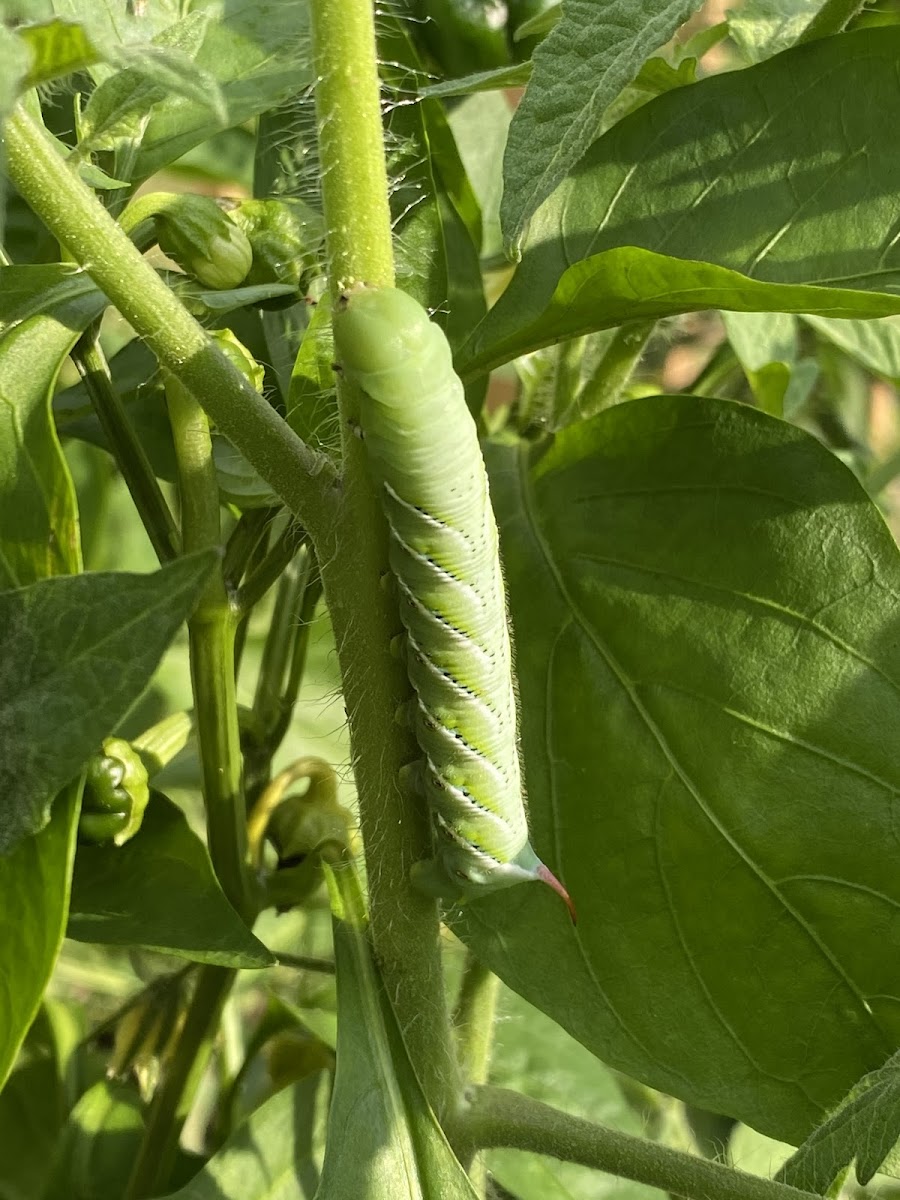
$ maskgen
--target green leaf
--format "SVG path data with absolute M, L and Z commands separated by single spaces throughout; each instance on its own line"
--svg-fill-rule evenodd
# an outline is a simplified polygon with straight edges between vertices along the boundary
M 55 19 L 46 23 L 25 25 L 16 31 L 26 49 L 29 68 L 21 86 L 26 89 L 88 67 L 104 59 L 104 52 L 95 45 L 87 31 L 82 25 L 67 20 Z
M 148 683 L 167 645 L 192 609 L 216 558 L 211 552 L 174 561 L 152 575 L 105 573 L 44 579 L 19 590 L 0 593 L 0 661 L 4 666 L 0 690 L 0 852 L 5 852 L 46 824 L 54 793 L 72 778 L 127 712 Z
M 101 310 L 67 288 L 76 283 L 72 276 L 61 282 L 58 269 L 38 277 L 12 268 L 0 274 L 0 300 L 0 321 L 19 320 L 14 329 L 0 327 L 0 587 L 42 580 L 38 587 L 68 582 L 44 577 L 80 570 L 78 521 L 72 484 L 50 417 L 49 396 L 60 362 L 76 339 L 79 323 Z M 20 843 L 2 861 L 0 872 L 0 911 L 3 915 L 4 935 L 0 942 L 0 1087 L 5 1080 L 39 1006 L 58 954 L 65 927 L 81 787 L 80 782 L 67 783 L 80 764 L 56 784 L 68 784 L 56 801 L 48 826 L 37 836 Z M 4 692 L 16 695 L 25 682 L 16 667 L 16 655 L 29 654 L 30 646 L 18 644 L 2 661 L 6 686 L 0 690 L 0 742 L 4 754 L 13 748 L 6 744 L 17 738 L 19 758 L 28 757 L 31 729 L 5 725 Z M 58 283 L 65 295 L 58 304 L 49 300 L 47 287 Z M 9 628 L 0 617 L 0 641 L 10 634 Z
M 0 871 L 0 901 L 4 930 L 0 946 L 0 1087 L 4 1082 L 16 1059 L 17 1052 L 37 1012 L 60 948 L 65 930 L 81 788 L 80 781 L 67 786 L 54 804 L 49 824 L 37 836 L 21 842 L 3 859 Z
M 478 255 L 473 239 L 482 240 L 478 203 L 469 184 L 440 104 L 433 99 L 410 104 L 404 102 L 424 78 L 413 48 L 399 20 L 383 21 L 379 39 L 379 55 L 390 66 L 381 68 L 394 99 L 386 124 L 387 144 L 393 148 L 388 165 L 391 178 L 397 181 L 391 190 L 392 225 L 397 246 L 397 283 L 433 312 L 454 345 L 484 315 L 485 307 Z
M 900 382 L 900 323 L 892 319 L 879 321 L 849 320 L 833 320 L 806 314 L 804 319 L 814 330 L 843 351 L 866 369 L 882 376 L 896 384 Z
M 470 97 L 454 107 L 447 115 L 468 178 L 477 198 L 481 212 L 483 229 L 482 244 L 477 248 L 483 256 L 500 255 L 502 247 L 499 218 L 499 207 L 502 190 L 502 177 L 499 169 L 512 114 L 508 104 L 501 94 L 486 94 Z
M 491 1069 L 491 1082 L 565 1109 L 572 1114 L 636 1136 L 654 1137 L 645 1119 L 630 1107 L 615 1075 L 547 1017 L 507 989 L 501 988 Z M 492 1150 L 485 1157 L 492 1176 L 522 1200 L 663 1200 L 659 1190 L 598 1172 L 572 1163 L 552 1162 L 539 1155 L 515 1150 Z M 648 1107 L 654 1094 L 648 1093 Z
M 893 152 L 892 131 L 900 121 L 900 98 L 895 71 L 900 49 L 900 28 L 861 31 L 813 42 L 743 71 L 730 72 L 663 94 L 633 112 L 597 140 L 560 187 L 541 206 L 529 226 L 523 258 L 511 284 L 474 338 L 475 345 L 496 341 L 515 319 L 527 328 L 540 320 L 567 279 L 587 281 L 585 261 L 615 247 L 633 246 L 675 258 L 711 263 L 772 284 L 810 284 L 890 292 L 900 280 L 900 248 L 885 206 L 900 187 L 900 161 Z M 628 290 L 638 301 L 644 298 L 644 282 L 639 277 Z M 696 307 L 735 307 L 711 297 L 706 304 L 698 294 Z M 787 309 L 772 296 L 756 310 Z M 887 307 L 878 312 L 846 312 L 848 316 L 887 315 Z M 642 313 L 620 310 L 617 322 Z
M 740 7 L 726 10 L 729 34 L 746 59 L 751 62 L 758 62 L 792 47 L 805 29 L 823 6 L 826 0 L 744 0 Z
M 549 889 L 523 886 L 464 907 L 453 925 L 482 961 L 612 1067 L 698 1106 L 742 1120 L 796 1145 L 864 1072 L 880 1064 L 900 1041 L 900 964 L 882 949 L 900 933 L 900 887 L 894 863 L 894 796 L 900 789 L 900 769 L 887 730 L 900 718 L 899 563 L 893 536 L 853 475 L 812 436 L 745 405 L 681 395 L 630 401 L 557 435 L 552 444 L 492 450 L 492 493 L 500 521 L 516 645 L 527 785 L 535 849 L 570 891 L 579 913 L 577 929 Z
M 697 0 L 612 0 L 599 6 L 594 0 L 567 0 L 559 21 L 534 53 L 532 78 L 512 121 L 504 166 L 504 189 L 501 216 L 508 248 L 517 253 L 527 221 L 547 197 L 558 187 L 595 139 L 605 109 L 637 74 L 647 55 L 665 43 L 698 6 Z
M 340 438 L 340 427 L 335 388 L 334 353 L 331 319 L 331 305 L 329 293 L 325 292 L 319 300 L 306 330 L 295 361 L 291 377 L 286 416 L 288 424 L 311 447 L 333 453 L 337 452 Z
M 122 69 L 105 80 L 92 93 L 81 116 L 78 156 L 86 158 L 95 151 L 115 149 L 122 139 L 139 138 L 152 106 L 174 94 L 211 113 L 214 121 L 225 125 L 227 112 L 216 78 L 196 66 L 193 60 L 200 49 L 208 26 L 208 12 L 196 11 L 161 31 L 150 44 L 118 48 L 115 57 Z
M 202 840 L 190 829 L 181 810 L 160 792 L 153 792 L 139 833 L 122 847 L 81 845 L 77 852 L 67 935 L 80 941 L 126 946 L 136 945 L 202 962 L 238 968 L 258 968 L 272 965 L 275 960 L 263 944 L 252 934 L 221 891 Z
M 4 120 L 15 104 L 17 100 L 29 67 L 29 50 L 15 33 L 0 23 L 0 59 L 3 63 L 3 71 L 0 75 L 0 121 Z M 0 236 L 3 232 L 3 223 L 0 219 Z M 2 185 L 5 191 L 5 181 L 0 181 Z
M 779 1171 L 776 1178 L 795 1187 L 822 1194 L 850 1163 L 854 1163 L 856 1179 L 865 1186 L 879 1170 L 896 1176 L 900 1170 L 900 1154 L 896 1148 L 900 1137 L 900 1053 L 893 1055 L 883 1066 L 867 1075 L 854 1087 L 841 1105 L 804 1143 Z
M 761 282 L 720 266 L 669 257 L 626 246 L 589 257 L 565 271 L 553 293 L 536 309 L 537 298 L 523 293 L 517 286 L 521 268 L 504 294 L 460 350 L 456 368 L 466 380 L 544 346 L 634 320 L 650 320 L 711 307 L 742 312 L 814 313 L 834 317 L 880 317 L 900 313 L 900 295 L 838 288 Z
M 0 1194 L 7 1200 L 28 1200 L 42 1195 L 58 1137 L 66 1119 L 67 1101 L 64 1073 L 65 1066 L 57 1054 L 52 1036 L 48 1036 L 46 1011 L 42 1011 L 31 1027 L 19 1062 L 0 1093 Z
M 525 86 L 532 75 L 532 64 L 529 60 L 493 69 L 442 81 L 421 87 L 418 93 L 423 97 L 444 99 Z
M 56 266 L 0 269 L 0 507 L 0 588 L 79 569 L 76 514 L 71 484 L 50 414 L 49 399 L 60 365 L 87 324 L 102 312 L 107 302 L 86 277 Z
M 313 1200 L 318 1182 L 318 1175 L 313 1156 L 313 1133 L 324 1073 L 317 1073 L 277 1093 L 256 1110 L 239 1127 L 193 1180 L 171 1196 L 167 1200 L 223 1200 L 226 1196 L 244 1200 Z
M 140 1099 L 134 1086 L 103 1079 L 82 1095 L 72 1111 L 57 1143 L 50 1181 L 41 1200 L 93 1200 L 97 1197 L 121 1195 L 142 1140 L 144 1126 Z
M 792 369 L 796 356 L 796 319 L 787 313 L 724 313 L 722 315 L 728 339 L 743 368 L 759 407 L 775 416 L 782 416 L 785 394 L 791 379 Z
M 217 81 L 226 109 L 224 121 L 210 112 L 209 105 L 172 96 L 154 105 L 142 142 L 133 178 L 142 180 L 174 161 L 218 131 L 222 125 L 235 126 L 281 104 L 313 83 L 309 60 L 308 6 L 304 4 L 260 5 L 257 0 L 229 0 L 227 19 L 210 21 L 204 41 L 193 62 Z
M 315 1200 L 399 1200 L 475 1200 L 475 1192 L 428 1105 L 410 1063 L 372 953 L 362 917 L 357 884 L 350 865 L 326 869 L 334 911 L 333 924 L 338 996 L 337 1065 L 321 1184 Z

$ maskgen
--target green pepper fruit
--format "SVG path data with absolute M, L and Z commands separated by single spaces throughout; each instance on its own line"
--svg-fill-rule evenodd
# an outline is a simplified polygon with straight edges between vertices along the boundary
M 206 287 L 217 290 L 233 289 L 243 283 L 252 265 L 253 252 L 246 234 L 211 197 L 191 194 L 173 194 L 156 197 L 154 218 L 159 247 L 171 258 Z
M 252 249 L 252 265 L 246 279 L 248 285 L 284 284 L 292 286 L 299 294 L 304 291 L 311 275 L 318 267 L 325 231 L 323 217 L 301 199 L 244 200 L 231 213 L 232 219 L 245 234 Z M 296 297 L 288 296 L 262 302 L 260 307 L 282 307 L 296 302 Z
M 94 756 L 88 764 L 78 831 L 81 841 L 95 844 L 112 842 L 116 845 L 123 845 L 139 830 L 149 798 L 149 787 L 147 770 L 140 756 L 126 740 L 108 737 L 102 744 L 102 753 Z

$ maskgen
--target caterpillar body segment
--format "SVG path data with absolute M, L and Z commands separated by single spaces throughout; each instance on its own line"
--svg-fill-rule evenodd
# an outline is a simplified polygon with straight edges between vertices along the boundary
M 450 897 L 471 896 L 536 879 L 547 883 L 563 897 L 574 920 L 574 909 L 564 888 L 534 853 L 529 843 L 518 747 L 516 704 L 498 537 L 477 433 L 444 334 L 415 300 L 398 289 L 361 289 L 345 297 L 334 316 L 335 345 L 341 370 L 362 392 L 360 424 L 390 532 L 390 565 L 397 584 L 398 606 L 407 634 L 406 663 L 415 694 L 414 729 L 425 759 L 415 777 L 428 800 L 435 830 L 436 859 L 415 866 L 416 882 L 432 893 Z

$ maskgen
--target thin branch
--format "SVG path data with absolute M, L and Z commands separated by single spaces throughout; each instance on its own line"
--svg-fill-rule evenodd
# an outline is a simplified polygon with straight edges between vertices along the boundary
M 541 1154 L 590 1167 L 612 1175 L 630 1179 L 693 1200 L 822 1200 L 809 1193 L 627 1134 L 619 1132 L 570 1115 L 518 1093 L 494 1087 L 474 1088 L 470 1106 L 459 1118 L 458 1143 L 477 1149 L 505 1147 Z

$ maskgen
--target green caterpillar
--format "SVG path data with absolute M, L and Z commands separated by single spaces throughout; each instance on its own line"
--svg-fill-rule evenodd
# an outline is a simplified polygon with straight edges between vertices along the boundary
M 360 422 L 390 531 L 390 564 L 397 583 L 407 640 L 407 666 L 415 695 L 415 731 L 425 759 L 417 768 L 420 785 L 428 799 L 435 827 L 436 858 L 416 865 L 416 882 L 443 897 L 474 896 L 529 880 L 543 880 L 563 897 L 574 920 L 574 909 L 566 890 L 530 848 L 519 757 L 516 704 L 497 529 L 489 499 L 487 478 L 474 424 L 443 333 L 416 301 L 400 290 L 362 288 L 344 297 L 333 319 L 339 369 L 364 392 Z

